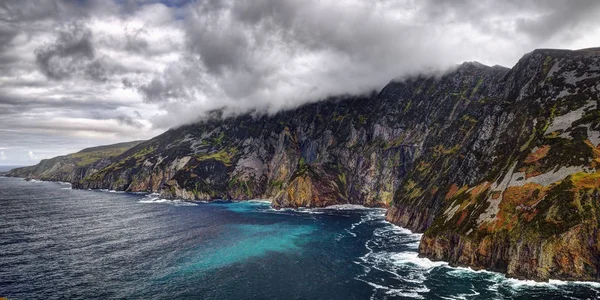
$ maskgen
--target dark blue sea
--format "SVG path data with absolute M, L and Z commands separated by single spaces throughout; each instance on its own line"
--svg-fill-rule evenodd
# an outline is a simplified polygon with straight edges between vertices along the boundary
M 502 299 L 597 299 L 600 295 L 600 285 L 592 283 L 569 283 L 557 281 L 538 283 L 508 279 L 498 273 L 473 271 L 463 268 L 452 268 L 441 262 L 434 262 L 417 257 L 417 246 L 421 236 L 384 221 L 384 211 L 373 209 L 274 210 L 264 201 L 204 203 L 191 203 L 163 200 L 156 196 L 98 191 L 72 190 L 69 185 L 0 177 L 0 296 L 12 299 Z

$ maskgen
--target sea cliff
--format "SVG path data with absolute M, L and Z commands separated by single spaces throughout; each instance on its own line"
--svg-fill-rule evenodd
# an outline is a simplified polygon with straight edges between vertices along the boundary
M 216 110 L 207 120 L 170 130 L 152 139 L 135 145 L 122 153 L 98 160 L 84 168 L 75 166 L 70 171 L 39 178 L 71 181 L 74 187 L 160 193 L 163 197 L 194 200 L 271 198 L 273 207 L 318 207 L 339 204 L 358 204 L 373 207 L 388 207 L 387 220 L 417 232 L 425 232 L 418 250 L 422 256 L 456 265 L 500 271 L 512 277 L 533 279 L 600 280 L 600 245 L 598 238 L 600 219 L 600 174 L 600 113 L 598 102 L 600 91 L 600 49 L 587 49 L 575 51 L 540 49 L 527 54 L 511 69 L 498 66 L 489 67 L 475 62 L 465 63 L 442 74 L 422 75 L 392 81 L 380 91 L 368 95 L 335 97 L 271 115 L 258 112 L 228 117 Z M 13 176 L 33 176 L 48 168 L 38 166 L 35 172 L 13 171 Z

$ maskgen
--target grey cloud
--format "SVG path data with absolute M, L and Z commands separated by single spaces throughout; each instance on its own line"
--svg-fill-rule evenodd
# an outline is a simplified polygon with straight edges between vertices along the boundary
M 149 45 L 147 41 L 142 38 L 142 35 L 148 31 L 144 28 L 133 30 L 128 30 L 125 35 L 126 41 L 126 50 L 131 51 L 138 53 L 144 52 L 148 50 Z
M 573 37 L 569 31 L 581 25 L 586 26 L 592 24 L 597 24 L 597 18 L 600 13 L 600 2 L 592 0 L 586 0 L 582 1 L 553 1 L 552 5 L 547 6 L 540 2 L 539 10 L 543 13 L 539 16 L 532 19 L 523 19 L 518 22 L 518 29 L 526 33 L 533 39 L 537 41 L 543 41 L 557 35 L 561 35 L 565 39 L 572 39 Z
M 106 57 L 97 57 L 95 47 L 91 30 L 81 23 L 69 23 L 59 34 L 57 40 L 53 43 L 35 51 L 36 57 L 36 62 L 41 71 L 49 78 L 55 80 L 62 80 L 77 77 L 84 78 L 99 82 L 105 82 L 113 75 L 119 73 L 126 72 L 126 68 Z
M 53 1 L 39 0 L 32 0 L 28 1 L 16 0 L 5 0 L 0 3 L 0 21 L 11 23 L 33 22 L 47 19 L 68 18 L 86 16 L 88 7 L 85 5 L 74 5 L 74 1 L 62 0 Z
M 114 118 L 119 124 L 124 125 L 125 125 L 137 128 L 143 128 L 143 124 L 142 124 L 138 121 L 128 116 L 124 115 L 121 115 Z
M 42 72 L 51 79 L 59 80 L 68 78 L 81 69 L 86 69 L 88 64 L 92 62 L 95 57 L 95 52 L 91 40 L 91 31 L 82 24 L 78 23 L 71 23 L 64 30 L 60 32 L 56 42 L 41 49 L 36 50 L 36 61 Z
M 428 21 L 443 20 L 454 22 L 462 22 L 471 24 L 483 32 L 494 34 L 523 34 L 536 43 L 545 41 L 554 36 L 568 37 L 567 31 L 582 25 L 597 24 L 597 16 L 600 11 L 600 2 L 593 0 L 567 1 L 561 0 L 533 1 L 507 0 L 509 1 L 477 0 L 443 1 L 439 0 L 425 0 L 420 10 L 421 15 Z M 511 21 L 511 16 L 519 16 L 511 22 L 503 23 L 501 27 L 493 24 L 496 20 L 490 16 L 507 21 Z M 586 29 L 582 28 L 578 35 L 584 34 Z M 512 25 L 517 29 L 513 31 Z
M 0 28 L 0 52 L 2 52 L 9 48 L 12 41 L 18 34 L 18 32 L 16 29 L 8 27 L 4 27 Z
M 189 101 L 194 99 L 201 94 L 210 96 L 214 96 L 210 88 L 211 84 L 207 78 L 207 73 L 205 69 L 199 61 L 193 57 L 188 55 L 179 60 L 178 64 L 170 65 L 165 71 L 161 73 L 149 82 L 140 86 L 138 89 L 149 103 L 160 103 L 174 101 L 178 102 L 182 100 Z
M 87 101 L 70 97 L 66 97 L 50 98 L 38 96 L 26 96 L 28 97 L 6 93 L 0 90 L 0 106 L 8 107 L 12 107 L 24 113 L 34 109 L 41 109 L 56 108 L 76 110 L 87 110 L 91 109 L 114 110 L 120 107 L 127 107 L 127 102 L 116 102 L 102 101 L 93 96 L 86 99 Z
M 122 78 L 121 83 L 122 81 L 123 86 L 126 88 L 133 88 L 134 86 L 134 84 L 127 78 Z

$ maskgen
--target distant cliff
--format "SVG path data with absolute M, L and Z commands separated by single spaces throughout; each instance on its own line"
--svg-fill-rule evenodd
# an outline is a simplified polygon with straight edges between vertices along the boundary
M 80 151 L 76 153 L 60 156 L 50 159 L 45 159 L 35 166 L 16 168 L 11 170 L 6 174 L 9 176 L 29 178 L 52 181 L 58 181 L 71 182 L 78 181 L 94 173 L 110 164 L 112 158 L 121 154 L 132 147 L 143 141 L 135 141 L 129 142 L 89 148 Z
M 377 94 L 333 98 L 269 116 L 255 113 L 223 119 L 217 112 L 209 120 L 171 130 L 130 149 L 70 178 L 75 188 L 96 188 L 159 193 L 164 197 L 190 199 L 272 199 L 274 207 L 315 207 L 347 203 L 390 208 L 386 214 L 389 221 L 424 234 L 419 249 L 420 255 L 453 264 L 500 271 L 514 277 L 537 279 L 600 280 L 600 244 L 598 237 L 600 218 L 600 136 L 600 52 L 597 48 L 576 51 L 556 50 L 536 50 L 526 55 L 511 69 L 485 66 L 478 63 L 465 63 L 446 73 L 433 76 L 419 76 L 391 82 Z

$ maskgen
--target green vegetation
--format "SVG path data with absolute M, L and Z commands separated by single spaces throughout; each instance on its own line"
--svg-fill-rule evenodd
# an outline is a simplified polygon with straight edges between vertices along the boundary
M 405 106 L 403 112 L 406 113 L 410 108 L 412 104 L 412 98 Z
M 237 153 L 237 149 L 232 147 L 233 148 L 224 149 L 220 150 L 217 152 L 196 154 L 195 156 L 198 161 L 202 161 L 211 160 L 211 159 L 219 161 L 228 166 L 231 166 L 233 161 L 233 156 L 234 158 Z
M 67 155 L 66 157 L 73 159 L 77 167 L 83 167 L 91 164 L 103 158 L 114 157 L 120 155 L 134 146 L 141 142 L 132 142 L 130 143 L 122 143 L 113 145 L 97 147 L 93 148 L 85 149 L 79 152 Z
M 358 120 L 360 125 L 363 125 L 367 123 L 367 117 L 364 115 L 359 115 L 359 120 Z
M 479 79 L 479 80 L 476 85 L 473 89 L 469 97 L 470 98 L 472 98 L 478 91 L 482 84 L 484 79 L 483 78 Z
M 469 123 L 473 124 L 477 123 L 477 120 L 471 116 L 467 114 L 466 114 L 461 117 L 461 121 L 469 122 Z
M 548 55 L 545 59 L 543 63 L 542 70 L 544 76 L 547 76 L 549 72 L 551 67 L 552 57 Z

